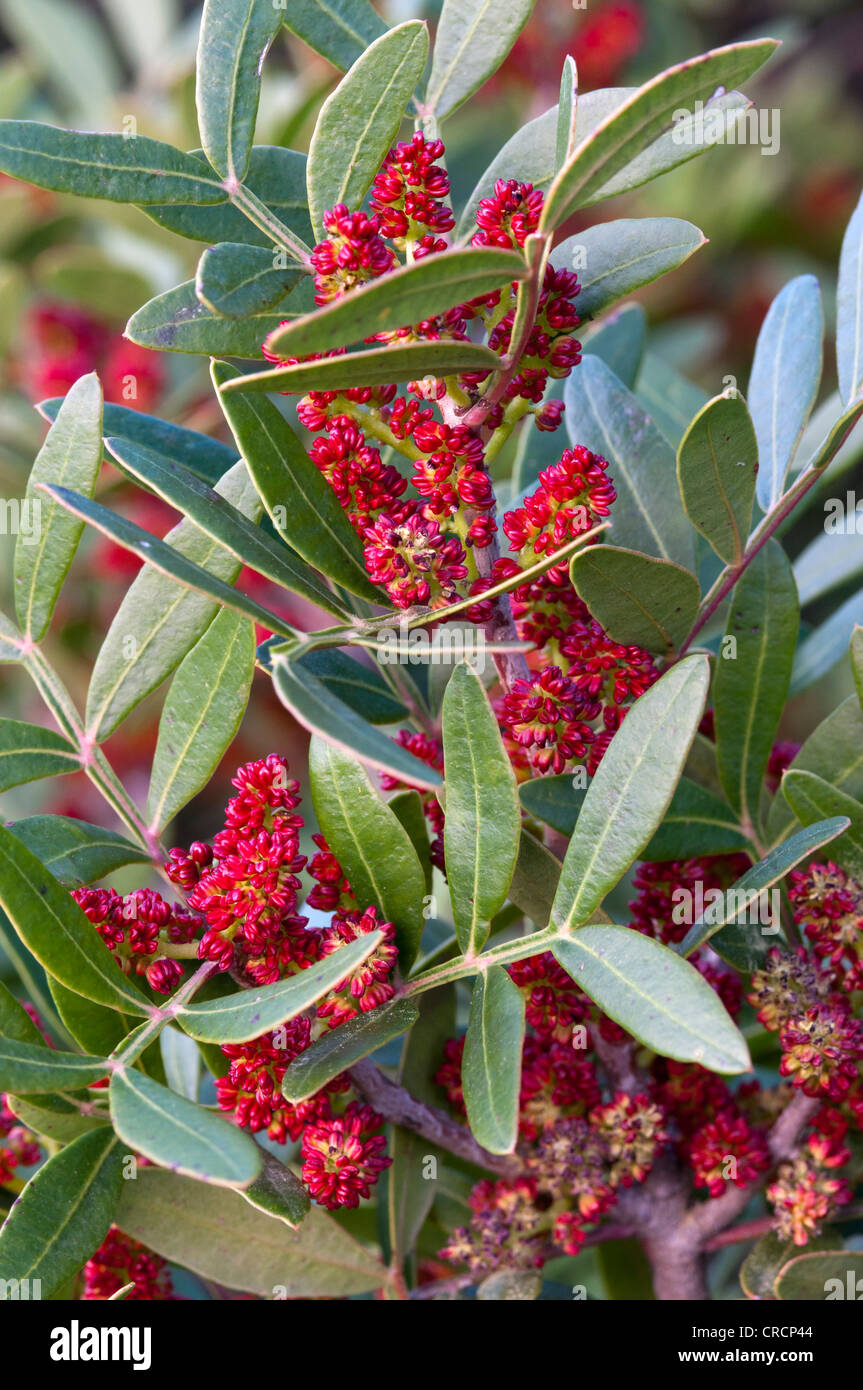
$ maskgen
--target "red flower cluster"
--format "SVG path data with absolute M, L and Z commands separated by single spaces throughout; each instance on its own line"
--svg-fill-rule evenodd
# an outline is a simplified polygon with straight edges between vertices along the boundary
M 131 1282 L 133 1289 L 125 1296 L 128 1301 L 170 1301 L 176 1298 L 170 1273 L 165 1260 L 142 1244 L 128 1236 L 116 1227 L 112 1227 L 99 1248 L 84 1266 L 84 1289 L 80 1297 L 85 1301 L 105 1301 Z
M 169 904 L 155 890 L 139 889 L 122 898 L 114 889 L 83 888 L 72 891 L 72 895 L 126 974 L 133 972 L 144 976 L 154 992 L 170 994 L 183 978 L 183 968 L 179 960 L 171 956 L 171 948 L 191 942 L 203 926 L 202 918 L 177 904 Z
M 383 1156 L 384 1138 L 370 1134 L 382 1123 L 369 1109 L 352 1102 L 342 1114 L 333 1113 L 331 1098 L 348 1090 L 348 1077 L 339 1075 L 314 1095 L 295 1105 L 281 1094 L 287 1067 L 322 1033 L 383 1004 L 395 995 L 391 978 L 398 958 L 393 924 L 378 921 L 375 907 L 359 904 L 343 871 L 322 834 L 313 837 L 318 849 L 307 869 L 314 883 L 306 899 L 311 908 L 334 912 L 330 925 L 310 930 L 307 918 L 296 913 L 306 856 L 299 854 L 299 788 L 282 757 L 272 754 L 239 768 L 232 782 L 237 791 L 226 807 L 224 826 L 210 846 L 197 842 L 188 851 L 172 850 L 168 866 L 169 877 L 186 891 L 189 903 L 202 914 L 206 929 L 199 945 L 200 958 L 217 961 L 222 970 L 235 966 L 257 983 L 269 983 L 306 969 L 362 937 L 379 932 L 382 940 L 305 1014 L 249 1042 L 222 1046 L 230 1068 L 217 1082 L 218 1105 L 240 1125 L 280 1143 L 303 1141 L 303 1178 L 313 1197 L 327 1207 L 355 1206 L 391 1160 Z
M 39 1143 L 35 1135 L 19 1122 L 6 1103 L 6 1095 L 0 1092 L 0 1186 L 13 1176 L 14 1169 L 34 1166 L 41 1161 L 42 1155 Z
M 809 1136 L 807 1145 L 790 1160 L 780 1165 L 775 1181 L 767 1188 L 767 1197 L 774 1210 L 777 1234 L 783 1239 L 792 1241 L 797 1245 L 806 1245 L 810 1238 L 819 1234 L 824 1221 L 840 1207 L 851 1201 L 852 1191 L 846 1180 L 834 1172 L 851 1158 L 851 1152 L 843 1143 L 847 1126 L 842 1121 L 838 1128 L 832 1119 L 820 1128 L 816 1118 L 815 1132 Z
M 863 989 L 863 885 L 831 861 L 825 865 L 813 864 L 805 871 L 791 871 L 789 896 L 793 905 L 795 922 L 803 927 L 823 970 L 830 974 L 836 986 L 849 993 Z
M 23 338 L 25 346 L 17 365 L 27 391 L 37 401 L 51 396 L 65 395 L 80 377 L 92 371 L 98 371 L 106 400 L 147 412 L 154 406 L 164 387 L 165 373 L 159 354 L 131 342 L 75 305 L 39 301 L 28 312 Z
M 863 1057 L 863 1024 L 853 1016 L 847 996 L 833 991 L 831 975 L 819 975 L 801 947 L 796 955 L 786 955 L 777 947 L 772 947 L 763 969 L 753 973 L 749 1000 L 758 1010 L 758 1018 L 769 1030 L 778 1032 L 782 1055 L 779 1072 L 810 1097 L 841 1100 L 858 1079 L 860 1061 Z

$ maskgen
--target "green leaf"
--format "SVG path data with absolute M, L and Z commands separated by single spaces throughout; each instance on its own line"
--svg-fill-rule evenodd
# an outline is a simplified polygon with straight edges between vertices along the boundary
M 292 1229 L 296 1230 L 310 1209 L 310 1199 L 301 1182 L 287 1166 L 268 1152 L 264 1152 L 262 1174 L 247 1188 L 241 1190 L 241 1194 L 250 1205 L 276 1219 L 284 1222 Z
M 851 529 L 843 531 L 831 529 L 815 536 L 794 561 L 793 566 L 801 607 L 860 576 L 863 571 L 863 546 L 855 530 Z M 829 527 L 831 518 L 827 518 L 826 523 Z
M 381 921 L 395 924 L 401 974 L 406 975 L 415 960 L 424 923 L 422 913 L 426 879 L 410 837 L 394 812 L 373 787 L 363 767 L 342 750 L 318 737 L 312 739 L 309 752 L 309 774 L 313 802 L 320 829 L 343 869 L 361 910 L 375 905 Z
M 250 1211 L 245 1195 L 230 1191 L 214 1193 L 204 1184 L 158 1169 L 142 1169 L 135 1182 L 125 1184 L 117 1219 L 123 1230 L 167 1258 L 221 1285 L 254 1293 L 264 1298 L 329 1297 L 365 1292 L 383 1285 L 387 1279 L 386 1269 L 335 1220 L 319 1208 L 313 1207 L 296 1232 L 267 1214 Z
M 441 16 L 436 35 L 424 106 L 427 111 L 439 120 L 451 113 L 478 89 L 501 65 L 527 22 L 533 7 L 533 0 L 510 0 L 504 8 L 490 0 L 444 0 Z
M 274 661 L 273 681 L 278 697 L 305 728 L 336 746 L 352 753 L 361 760 L 413 785 L 432 790 L 442 782 L 439 774 L 377 729 L 371 726 L 306 669 L 301 668 L 282 657 Z
M 491 965 L 475 979 L 465 1043 L 462 1067 L 463 1091 L 469 1126 L 477 1142 L 494 1154 L 513 1153 L 517 1137 L 522 1056 L 525 1022 L 525 1004 L 522 992 L 501 966 Z
M 16 542 L 14 570 L 16 614 L 23 631 L 34 642 L 40 642 L 47 631 L 60 590 L 73 559 L 84 526 L 58 506 L 47 503 L 36 487 L 41 482 L 64 483 L 92 497 L 101 464 L 102 394 L 98 378 L 92 373 L 78 379 L 72 387 L 36 459 L 28 481 L 24 505 L 35 510 L 36 536 L 21 529 Z
M 5 913 L 0 907 L 0 949 L 20 983 L 27 998 L 38 1010 L 41 1020 L 55 1038 L 60 1039 L 63 1045 L 71 1045 L 73 1041 L 61 1021 L 54 1006 L 48 983 L 48 976 L 40 964 L 24 946 Z
M 238 460 L 237 450 L 206 435 L 130 408 L 108 402 L 103 405 L 103 429 L 106 436 L 117 439 L 128 439 L 177 462 L 208 482 L 215 484 Z M 49 421 L 54 422 L 63 402 L 62 396 L 39 402 L 37 409 Z
M 278 146 L 253 146 L 244 187 L 262 202 L 297 236 L 305 242 L 313 238 L 306 197 L 306 155 Z M 266 246 L 272 255 L 272 240 L 229 200 L 223 189 L 223 202 L 205 206 L 191 202 L 144 206 L 140 210 L 160 226 L 181 236 L 213 245 L 224 242 Z M 195 150 L 194 155 L 203 157 L 203 151 Z
M 574 235 L 556 246 L 549 259 L 556 268 L 579 271 L 578 311 L 581 318 L 596 317 L 606 312 L 615 302 L 681 265 L 708 241 L 700 229 L 689 222 L 674 218 L 639 218 L 603 222 Z
M 75 1139 L 40 1168 L 19 1197 L 0 1232 L 0 1282 L 6 1289 L 7 1281 L 40 1280 L 42 1297 L 50 1297 L 64 1282 L 74 1276 L 102 1242 L 112 1222 L 122 1189 L 124 1156 L 112 1132 L 103 1127 Z
M 749 912 L 750 905 L 757 901 L 760 894 L 786 876 L 796 864 L 812 855 L 847 829 L 847 819 L 841 816 L 822 820 L 798 832 L 768 854 L 725 891 L 722 905 L 709 905 L 703 916 L 693 925 L 680 945 L 675 948 L 683 956 L 687 956 L 711 939 L 727 924 L 745 925 L 736 921 Z M 717 940 L 713 945 L 722 954 L 722 944 Z
M 568 378 L 563 395 L 566 405 L 565 422 L 573 445 L 580 444 L 608 459 L 617 494 L 614 512 L 614 539 L 624 546 L 694 569 L 693 533 L 685 515 L 675 481 L 675 459 L 673 449 L 638 402 L 600 358 L 586 355 L 578 369 Z M 662 498 L 661 509 L 650 499 Z
M 525 277 L 527 269 L 523 256 L 495 248 L 471 248 L 449 251 L 398 267 L 387 275 L 371 281 L 310 314 L 292 320 L 277 329 L 267 338 L 267 349 L 283 358 L 300 356 L 355 343 L 379 333 L 414 324 L 432 318 L 457 304 L 486 294 Z
M 113 1073 L 109 1089 L 112 1122 L 118 1136 L 134 1150 L 159 1165 L 209 1184 L 225 1187 L 245 1187 L 255 1180 L 261 1169 L 260 1151 L 251 1138 L 219 1115 L 189 1101 L 164 1087 L 138 1071 L 124 1069 Z
M 850 828 L 832 844 L 831 856 L 857 878 L 863 878 L 863 804 L 811 772 L 792 770 L 783 775 L 781 791 L 801 825 L 807 827 L 831 818 L 844 817 L 850 821 Z
M 552 922 L 567 932 L 586 920 L 641 853 L 660 824 L 671 799 L 703 711 L 709 680 L 709 667 L 705 657 L 691 656 L 669 669 L 633 706 L 615 735 L 588 789 L 564 862 L 552 910 Z
M 462 952 L 475 954 L 481 951 L 488 937 L 491 919 L 506 900 L 517 858 L 520 832 L 520 811 L 515 776 L 501 741 L 499 728 L 481 681 L 474 669 L 464 662 L 457 666 L 447 685 L 442 706 L 442 726 L 446 787 L 445 857 L 456 933 Z
M 407 707 L 394 696 L 381 676 L 377 667 L 365 665 L 338 649 L 311 650 L 294 663 L 299 668 L 307 668 L 328 690 L 371 724 L 382 725 L 400 722 L 408 717 Z
M 518 790 L 521 803 L 530 816 L 543 822 L 567 837 L 572 835 L 588 786 L 577 786 L 575 775 L 566 773 L 557 775 L 541 776 L 519 784 Z
M 549 231 L 560 225 L 578 208 L 584 206 L 619 173 L 665 133 L 673 131 L 675 112 L 690 107 L 697 101 L 707 102 L 720 86 L 730 89 L 746 79 L 766 61 L 776 46 L 774 40 L 759 40 L 736 44 L 710 51 L 667 70 L 639 88 L 627 101 L 604 120 L 590 136 L 576 147 L 572 157 L 556 177 L 545 202 L 540 227 L 541 231 Z
M 412 999 L 397 999 L 365 1014 L 360 1014 L 324 1034 L 290 1064 L 284 1076 L 282 1093 L 290 1102 L 297 1103 L 315 1094 L 335 1077 L 378 1049 L 404 1033 L 415 1024 L 419 1016 L 417 1004 Z
M 426 375 L 444 376 L 467 371 L 486 372 L 500 370 L 501 359 L 483 345 L 453 340 L 430 340 L 401 345 L 393 344 L 286 367 L 277 367 L 225 381 L 221 393 L 261 391 L 303 394 L 309 391 L 343 390 L 355 386 L 414 380 Z M 231 349 L 232 355 L 239 355 L 236 349 Z
M 684 776 L 679 782 L 669 807 L 659 828 L 640 856 L 645 860 L 651 862 L 727 854 L 748 849 L 749 845 L 727 803 Z
M 336 496 L 283 415 L 272 402 L 240 393 L 229 393 L 230 384 L 244 380 L 236 369 L 225 363 L 213 363 L 212 375 L 223 410 L 264 504 L 280 535 L 301 557 L 353 593 L 376 603 L 381 600 L 381 591 L 371 584 L 363 560 L 362 546 Z
M 593 616 L 617 643 L 638 645 L 670 659 L 689 633 L 697 614 L 700 598 L 699 583 L 692 574 L 681 566 L 632 551 L 606 545 L 594 545 L 575 555 L 570 566 L 572 582 Z
M 240 243 L 221 243 L 204 251 L 198 265 L 195 283 L 197 296 L 213 313 L 236 319 L 258 314 L 283 300 L 305 273 L 299 266 L 277 264 L 279 250 Z
M 635 388 L 636 398 L 670 443 L 676 448 L 694 416 L 707 402 L 708 398 L 705 392 L 691 383 L 657 353 L 649 352 L 644 357 Z
M 17 720 L 1 719 L 0 724 L 0 791 L 42 778 L 65 774 L 79 770 L 81 763 L 79 751 L 63 736 L 52 730 Z
M 110 1124 L 107 1112 L 101 1115 L 85 1115 L 72 1103 L 59 1095 L 41 1096 L 24 1099 L 7 1093 L 6 1102 L 9 1108 L 22 1124 L 43 1138 L 66 1144 L 82 1135 Z
M 859 1299 L 859 1281 L 863 1276 L 863 1251 L 846 1249 L 832 1252 L 798 1254 L 779 1271 L 774 1284 L 775 1296 L 781 1301 L 821 1301 Z
M 138 1022 L 112 1008 L 107 1008 L 71 991 L 55 979 L 49 978 L 48 987 L 62 1023 L 76 1044 L 86 1053 L 105 1057 L 114 1051 Z
M 523 828 L 521 833 L 518 858 L 509 893 L 509 900 L 522 910 L 538 928 L 546 927 L 549 923 L 560 876 L 561 862 L 536 838 Z
M 199 36 L 196 71 L 196 100 L 202 147 L 212 167 L 225 179 L 242 181 L 247 171 L 260 95 L 261 71 L 266 54 L 282 22 L 282 10 L 270 0 L 205 0 Z
M 754 558 L 734 590 L 714 683 L 714 703 L 718 767 L 723 789 L 733 809 L 753 826 L 757 826 L 763 779 L 788 690 L 799 622 L 797 596 L 791 567 L 779 543 L 771 540 Z
M 242 991 L 201 1003 L 180 1006 L 175 1018 L 187 1035 L 198 1041 L 231 1044 L 249 1041 L 280 1026 L 309 1008 L 360 965 L 374 950 L 382 939 L 379 932 L 372 932 L 358 938 L 308 968 L 272 985 Z
M 38 1044 L 10 1041 L 0 1036 L 0 1090 L 23 1094 L 44 1093 L 86 1086 L 106 1075 L 108 1068 L 106 1061 L 102 1058 L 63 1052 L 47 1048 L 41 1040 Z
M 148 795 L 147 816 L 153 830 L 159 833 L 210 779 L 237 732 L 249 699 L 255 661 L 255 630 L 246 619 L 226 609 L 221 612 L 181 664 L 173 680 L 162 712 Z
M 759 460 L 758 444 L 753 424 L 743 397 L 734 390 L 712 399 L 693 419 L 679 446 L 677 462 L 678 481 L 685 510 L 694 527 L 704 536 L 722 560 L 729 564 L 740 563 L 749 533 Z
M 323 229 L 323 212 L 342 202 L 351 209 L 358 208 L 397 134 L 406 107 L 424 69 L 428 52 L 428 34 L 426 26 L 416 19 L 395 26 L 373 42 L 356 61 L 322 106 L 310 144 L 307 169 L 307 190 L 312 223 L 317 233 Z
M 630 303 L 616 310 L 604 319 L 602 323 L 586 335 L 583 344 L 583 352 L 599 356 L 626 387 L 632 391 L 635 385 L 642 359 L 646 334 L 646 316 L 640 304 Z
M 297 594 L 336 616 L 343 617 L 344 611 L 310 569 L 206 483 L 170 460 L 126 440 L 107 439 L 105 444 L 124 472 L 141 482 L 169 503 L 237 559 L 288 590 Z
M 198 640 L 218 612 L 218 605 L 202 595 L 188 591 L 146 565 L 133 582 L 119 608 L 95 662 L 87 698 L 86 719 L 92 738 L 101 743 L 145 696 L 160 685 Z M 188 520 L 183 520 L 164 537 L 172 547 L 220 578 L 232 584 L 242 568 L 238 561 Z M 261 504 L 244 463 L 239 460 L 222 478 L 215 490 L 254 521 L 260 516 Z
M 164 142 L 140 135 L 104 134 L 66 130 L 34 121 L 2 120 L 0 124 L 0 170 L 16 178 L 53 191 L 125 203 L 150 204 L 185 202 L 212 204 L 224 201 L 226 193 L 205 162 Z
M 38 815 L 12 823 L 9 828 L 20 842 L 67 888 L 77 888 L 96 881 L 125 864 L 150 862 L 147 853 L 118 834 L 82 820 L 58 815 Z
M 748 1298 L 755 1300 L 775 1300 L 774 1284 L 781 1271 L 801 1249 L 791 1240 L 783 1240 L 772 1230 L 758 1241 L 744 1261 L 740 1271 L 741 1287 Z M 810 1238 L 807 1243 L 807 1252 L 841 1249 L 841 1239 L 829 1230 L 820 1236 Z
M 543 188 L 548 186 L 558 171 L 557 154 L 558 107 L 553 107 L 519 129 L 497 154 L 476 185 L 457 224 L 456 236 L 461 241 L 473 232 L 475 214 L 480 201 L 492 195 L 496 179 L 510 177 Z M 699 155 L 711 146 L 702 139 L 676 140 L 673 130 L 658 139 L 587 200 L 586 206 L 636 187 Z M 614 112 L 634 95 L 636 87 L 605 88 L 580 94 L 576 113 L 575 146 L 581 144 Z M 712 97 L 704 106 L 705 116 L 719 111 L 740 114 L 751 104 L 741 93 L 732 91 Z
M 555 157 L 555 171 L 567 163 L 573 152 L 576 142 L 578 94 L 578 74 L 575 60 L 569 53 L 564 60 L 561 77 L 559 103 L 556 130 Z
M 430 858 L 429 836 L 421 796 L 417 790 L 406 790 L 397 793 L 389 799 L 388 804 L 409 836 L 423 870 L 426 899 L 431 895 L 433 868 Z
M 857 695 L 850 695 L 839 707 L 823 720 L 806 740 L 788 770 L 813 772 L 838 789 L 863 801 L 863 713 Z M 767 823 L 768 838 L 771 844 L 784 837 L 794 822 L 794 816 L 783 796 L 777 796 L 772 803 Z
M 0 663 L 13 663 L 21 661 L 25 654 L 25 646 L 24 639 L 12 622 L 4 614 L 0 613 Z
M 664 1056 L 685 1062 L 695 1062 L 709 1070 L 732 1075 L 752 1069 L 745 1040 L 714 990 L 695 969 L 664 945 L 625 926 L 584 926 L 567 939 L 552 943 L 552 953 L 576 984 L 596 1002 L 604 1012 L 645 1045 Z
M 775 506 L 784 489 L 787 474 L 818 393 L 822 361 L 823 315 L 819 284 L 813 275 L 803 275 L 790 282 L 772 302 L 759 334 L 749 383 L 748 400 L 758 442 L 759 468 L 756 487 L 759 504 L 765 513 Z M 796 383 L 792 393 L 784 389 L 789 379 Z
M 171 1089 L 191 1101 L 197 1101 L 199 1092 L 201 1076 L 201 1053 L 198 1044 L 175 1028 L 168 1026 L 159 1034 L 159 1043 L 167 1081 Z
M 845 655 L 854 626 L 863 622 L 863 589 L 846 600 L 830 617 L 811 632 L 800 645 L 795 656 L 789 693 L 793 696 L 806 689 L 832 669 Z
M 4 984 L 0 981 L 0 1039 L 42 1048 L 45 1046 L 41 1033 L 31 1019 L 23 1006 L 11 993 Z
M 286 26 L 314 50 L 343 71 L 350 67 L 362 54 L 369 45 L 386 32 L 386 25 L 367 0 L 291 0 L 290 7 L 282 11 L 282 19 Z
M 43 486 L 45 491 L 75 515 L 82 517 L 98 530 L 163 575 L 196 592 L 212 598 L 219 603 L 276 632 L 292 637 L 294 630 L 285 620 L 235 589 L 164 542 L 130 521 L 100 504 L 64 488 Z
M 0 903 L 25 946 L 48 972 L 74 992 L 110 1007 L 126 1009 L 135 1014 L 146 1014 L 149 1008 L 140 994 L 127 982 L 90 922 L 69 894 L 38 860 L 9 830 L 0 825 Z
M 837 322 L 836 349 L 840 391 L 843 403 L 847 405 L 858 396 L 863 386 L 863 198 L 860 199 L 847 227 L 841 251 L 837 297 Z
M 280 306 L 234 319 L 215 312 L 198 298 L 194 281 L 190 280 L 153 298 L 133 314 L 126 327 L 125 336 L 135 343 L 151 349 L 214 356 L 227 356 L 259 360 L 261 343 L 287 316 Z M 296 289 L 293 312 L 299 312 L 301 289 Z

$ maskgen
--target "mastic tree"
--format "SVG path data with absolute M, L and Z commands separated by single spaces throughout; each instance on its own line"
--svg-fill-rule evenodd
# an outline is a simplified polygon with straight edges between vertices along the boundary
M 0 170 L 43 188 L 126 204 L 203 248 L 195 278 L 142 305 L 126 329 L 135 345 L 207 357 L 226 428 L 220 440 L 104 400 L 94 374 L 39 407 L 50 426 L 26 490 L 41 526 L 15 550 L 15 618 L 0 615 L 0 658 L 29 674 L 57 728 L 0 720 L 0 789 L 82 769 L 104 798 L 107 827 L 45 814 L 0 827 L 0 941 L 17 972 L 21 998 L 0 986 L 0 1191 L 12 1199 L 0 1236 L 0 1280 L 39 1279 L 44 1297 L 169 1299 L 172 1266 L 258 1298 L 451 1297 L 468 1288 L 483 1300 L 570 1297 L 595 1246 L 612 1297 L 704 1298 L 710 1252 L 737 1245 L 743 1291 L 752 1298 L 824 1298 L 833 1275 L 861 1262 L 841 1241 L 863 1170 L 863 1024 L 863 655 L 859 595 L 800 635 L 800 609 L 857 571 L 829 533 L 789 560 L 788 521 L 823 498 L 863 409 L 863 210 L 854 213 L 843 248 L 836 310 L 838 390 L 818 404 L 824 334 L 819 283 L 804 274 L 779 293 L 762 326 L 746 396 L 732 386 L 710 400 L 645 347 L 644 313 L 618 303 L 704 247 L 701 230 L 675 217 L 586 221 L 583 212 L 703 154 L 751 105 L 740 89 L 772 55 L 773 40 L 743 41 L 696 56 L 641 86 L 579 93 L 574 61 L 563 64 L 559 104 L 525 125 L 497 154 L 462 208 L 451 206 L 446 121 L 500 66 L 530 16 L 531 0 L 445 0 L 433 44 L 419 19 L 387 27 L 366 0 L 206 0 L 196 61 L 200 148 L 186 152 L 139 132 L 83 133 L 29 121 L 0 120 Z M 86 525 L 143 562 L 100 647 L 82 712 L 52 663 L 51 615 Z M 262 61 L 283 24 L 344 72 L 321 106 L 307 155 L 254 141 Z M 209 784 L 245 713 L 256 666 L 311 739 L 307 778 L 271 747 L 237 770 L 228 807 L 211 805 L 212 840 L 173 844 L 176 815 Z M 130 796 L 101 747 L 148 695 L 165 692 L 146 806 Z M 797 747 L 778 738 L 787 701 L 845 658 L 857 689 Z M 183 515 L 163 540 L 95 499 L 103 461 Z M 319 615 L 302 629 L 235 583 L 243 566 Z M 103 880 L 132 864 L 141 885 L 123 895 Z M 317 852 L 299 852 L 307 821 Z

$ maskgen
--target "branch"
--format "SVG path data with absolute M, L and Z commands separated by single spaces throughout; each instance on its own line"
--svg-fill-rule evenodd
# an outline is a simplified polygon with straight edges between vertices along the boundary
M 353 1085 L 376 1111 L 389 1121 L 414 1132 L 441 1148 L 474 1165 L 502 1176 L 513 1177 L 522 1170 L 521 1160 L 514 1156 L 492 1154 L 478 1144 L 467 1128 L 440 1110 L 417 1100 L 402 1087 L 384 1075 L 375 1064 L 366 1059 L 355 1064 L 349 1072 Z

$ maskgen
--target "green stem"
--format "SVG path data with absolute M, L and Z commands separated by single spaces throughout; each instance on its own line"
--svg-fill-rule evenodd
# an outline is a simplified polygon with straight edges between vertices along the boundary
M 228 188 L 230 201 L 243 212 L 246 217 L 278 246 L 282 247 L 293 259 L 308 268 L 311 262 L 311 252 L 309 247 L 272 213 L 260 199 L 241 183 Z

